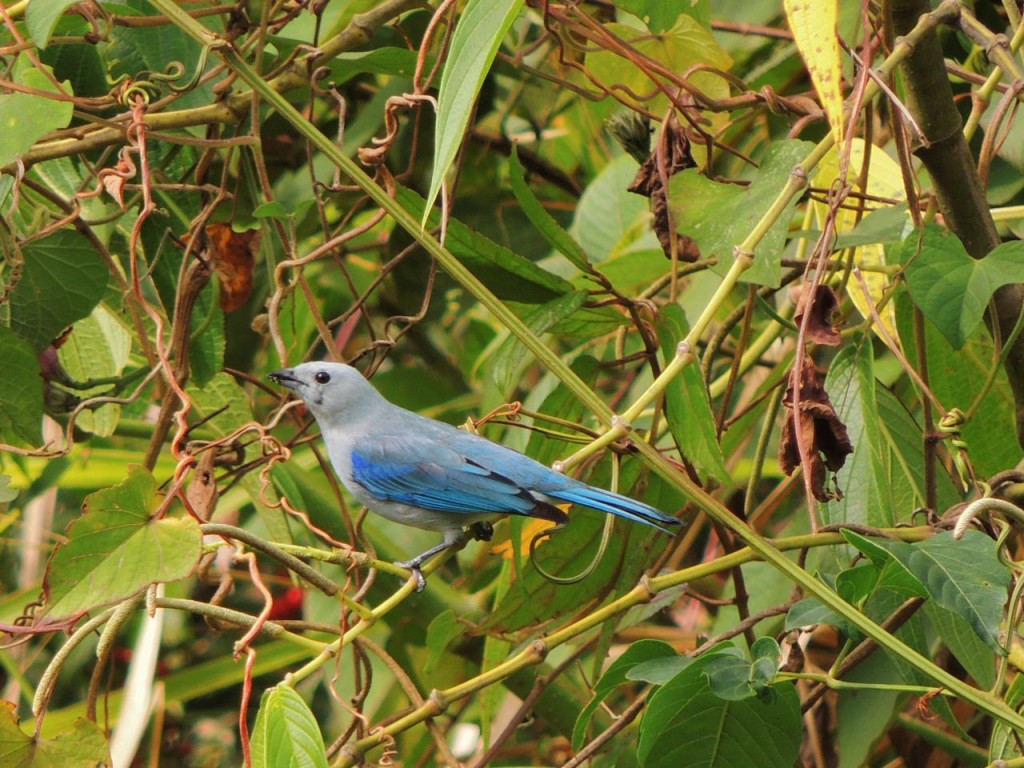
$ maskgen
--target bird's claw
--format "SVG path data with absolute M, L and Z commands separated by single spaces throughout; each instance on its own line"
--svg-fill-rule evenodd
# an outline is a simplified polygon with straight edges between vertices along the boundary
M 417 585 L 415 591 L 418 593 L 423 591 L 426 586 L 426 578 L 422 572 L 421 567 L 421 561 L 415 560 L 394 563 L 397 567 L 408 569 L 415 578 Z
M 422 592 L 426 586 L 426 579 L 421 569 L 422 565 L 433 556 L 448 549 L 461 547 L 466 542 L 467 530 L 460 530 L 456 539 L 450 540 L 447 536 L 445 542 L 427 551 L 408 561 L 396 562 L 396 566 L 410 570 L 415 577 L 417 585 L 416 592 Z M 493 534 L 493 527 L 489 522 L 479 521 L 469 526 L 468 530 L 477 541 L 489 541 Z
M 419 593 L 425 590 L 426 584 L 426 579 L 419 567 L 410 569 L 415 577 L 417 584 L 415 591 Z

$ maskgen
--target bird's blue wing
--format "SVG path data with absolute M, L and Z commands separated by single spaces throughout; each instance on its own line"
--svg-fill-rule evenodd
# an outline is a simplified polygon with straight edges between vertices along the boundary
M 360 446 L 352 451 L 352 479 L 376 498 L 441 512 L 510 514 L 545 517 L 563 517 L 557 509 L 537 499 L 517 483 L 497 472 L 473 462 L 470 458 L 433 441 L 389 437 L 371 446 Z

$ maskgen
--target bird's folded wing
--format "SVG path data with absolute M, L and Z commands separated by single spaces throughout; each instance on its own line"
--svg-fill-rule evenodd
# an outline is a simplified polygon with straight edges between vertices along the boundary
M 429 454 L 417 449 L 415 441 L 391 441 L 375 447 L 361 446 L 352 452 L 352 473 L 354 481 L 375 497 L 385 501 L 397 502 L 432 510 L 457 513 L 536 514 L 538 500 L 510 479 L 478 465 L 454 452 L 432 445 Z

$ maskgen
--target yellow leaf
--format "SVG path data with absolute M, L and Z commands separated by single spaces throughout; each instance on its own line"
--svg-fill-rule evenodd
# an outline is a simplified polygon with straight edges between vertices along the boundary
M 865 154 L 865 142 L 858 138 L 852 141 L 848 175 L 848 180 L 854 183 L 856 192 L 885 200 L 904 201 L 905 194 L 900 166 L 880 148 L 872 147 L 866 189 L 860 189 L 855 180 L 861 178 Z M 868 289 L 867 297 L 860 282 L 852 277 L 847 286 L 847 294 L 864 319 L 870 319 L 872 315 L 871 307 L 879 304 L 890 283 L 889 276 L 879 271 L 867 271 L 871 268 L 886 265 L 884 247 L 880 244 L 868 244 L 857 247 L 853 254 L 853 262 L 863 270 L 862 275 Z M 829 189 L 839 175 L 839 159 L 834 147 L 819 165 L 812 183 L 815 187 Z M 857 222 L 855 210 L 843 209 L 837 211 L 835 220 L 836 234 L 851 232 Z M 878 314 L 885 330 L 894 341 L 898 341 L 894 305 L 890 301 Z M 820 227 L 828 211 L 826 203 L 814 202 L 814 211 Z M 883 201 L 868 199 L 863 204 L 867 212 L 888 206 Z
M 788 23 L 798 49 L 804 61 L 830 124 L 836 144 L 842 146 L 844 126 L 843 105 L 844 101 L 841 89 L 842 74 L 838 30 L 838 0 L 785 0 L 784 7 Z

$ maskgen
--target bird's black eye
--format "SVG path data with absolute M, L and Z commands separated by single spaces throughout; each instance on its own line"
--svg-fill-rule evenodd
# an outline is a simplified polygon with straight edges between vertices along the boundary
M 316 382 L 322 385 L 328 383 L 331 379 L 330 374 L 325 371 L 319 371 L 313 376 Z

